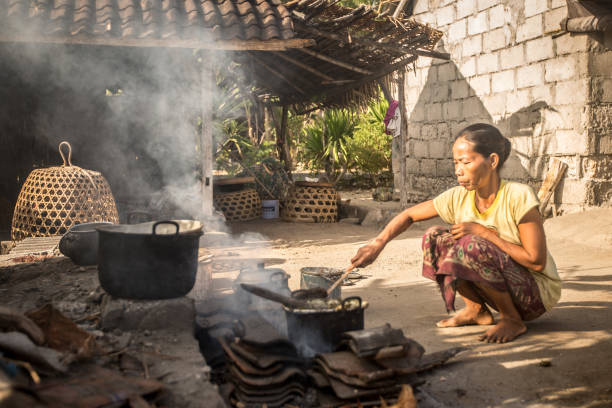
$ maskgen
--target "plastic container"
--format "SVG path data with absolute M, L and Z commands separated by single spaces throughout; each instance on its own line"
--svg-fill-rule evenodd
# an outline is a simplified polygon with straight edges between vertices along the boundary
M 272 219 L 279 218 L 279 200 L 262 200 L 262 219 Z

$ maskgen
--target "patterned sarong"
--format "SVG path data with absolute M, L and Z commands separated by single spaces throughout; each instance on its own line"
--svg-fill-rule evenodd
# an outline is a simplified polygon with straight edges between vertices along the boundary
M 458 240 L 454 240 L 448 228 L 437 226 L 428 229 L 423 237 L 422 245 L 424 253 L 423 264 L 423 276 L 436 281 L 439 286 L 448 311 L 455 310 L 454 305 L 457 279 L 485 284 L 498 291 L 509 292 L 514 304 L 523 320 L 532 320 L 544 313 L 545 309 L 540 297 L 539 290 L 535 280 L 528 270 L 511 259 L 509 255 L 499 249 L 496 245 L 481 237 L 474 235 L 466 235 Z M 485 303 L 496 309 L 495 305 L 488 301 L 485 295 L 475 284 L 475 289 Z

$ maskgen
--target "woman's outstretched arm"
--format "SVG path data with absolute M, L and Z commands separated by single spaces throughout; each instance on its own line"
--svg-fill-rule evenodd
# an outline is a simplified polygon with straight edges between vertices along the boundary
M 391 220 L 381 232 L 371 243 L 360 248 L 355 256 L 351 260 L 352 265 L 356 267 L 369 265 L 376 259 L 387 243 L 403 232 L 415 222 L 429 219 L 438 215 L 432 200 L 430 200 L 416 205 L 403 211 Z

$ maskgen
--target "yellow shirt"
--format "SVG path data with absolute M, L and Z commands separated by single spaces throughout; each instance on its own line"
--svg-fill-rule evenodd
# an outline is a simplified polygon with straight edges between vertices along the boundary
M 532 188 L 524 184 L 502 180 L 497 196 L 491 206 L 481 214 L 477 208 L 475 201 L 475 191 L 469 191 L 461 186 L 454 187 L 442 193 L 433 200 L 433 204 L 439 216 L 448 224 L 457 224 L 465 222 L 475 222 L 496 230 L 501 238 L 516 245 L 521 245 L 518 224 L 527 212 L 535 207 L 539 207 L 540 203 Z M 545 269 L 540 272 L 529 269 L 533 276 L 538 286 L 541 298 L 546 310 L 550 310 L 559 300 L 561 293 L 561 283 L 554 260 L 547 250 L 547 259 Z

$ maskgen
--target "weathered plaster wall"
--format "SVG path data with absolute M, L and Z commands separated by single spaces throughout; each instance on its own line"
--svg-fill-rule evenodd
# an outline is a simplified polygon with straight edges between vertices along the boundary
M 455 184 L 451 151 L 452 138 L 462 128 L 477 121 L 495 124 L 512 141 L 513 151 L 503 170 L 504 177 L 529 183 L 538 188 L 551 157 L 556 157 L 568 163 L 569 169 L 554 198 L 564 211 L 574 211 L 589 205 L 603 205 L 611 203 L 612 142 L 612 51 L 608 51 L 601 36 L 573 35 L 560 31 L 559 23 L 566 15 L 565 0 L 457 0 L 416 0 L 415 11 L 416 20 L 428 23 L 445 33 L 438 50 L 451 53 L 451 62 L 420 57 L 415 71 L 406 74 L 404 104 L 408 121 L 405 143 L 405 180 L 402 200 L 406 202 L 433 196 Z

